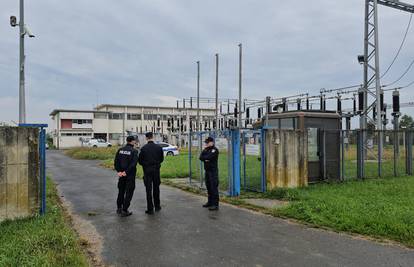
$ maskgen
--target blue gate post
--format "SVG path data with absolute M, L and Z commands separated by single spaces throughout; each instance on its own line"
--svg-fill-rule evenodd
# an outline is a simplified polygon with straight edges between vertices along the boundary
M 19 124 L 19 127 L 25 127 L 40 128 L 39 137 L 39 146 L 40 168 L 40 175 L 41 195 L 40 215 L 45 215 L 46 211 L 46 132 L 45 128 L 49 127 L 48 126 L 47 124 Z
M 230 196 L 239 196 L 240 194 L 240 177 L 241 179 L 240 170 L 240 130 L 236 129 L 231 131 L 231 137 L 232 153 L 231 157 L 232 165 L 232 173 L 231 177 L 232 179 L 231 186 L 229 189 Z
M 189 152 L 189 182 L 191 185 L 192 181 L 192 131 L 190 130 L 189 134 L 189 138 L 188 142 L 189 146 L 188 150 Z

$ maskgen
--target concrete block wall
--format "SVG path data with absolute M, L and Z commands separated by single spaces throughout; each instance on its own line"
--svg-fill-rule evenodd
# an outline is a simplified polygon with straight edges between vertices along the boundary
M 12 219 L 31 216 L 39 212 L 40 203 L 39 188 L 40 175 L 39 174 L 39 130 L 36 128 L 0 127 L 0 221 L 7 219 Z

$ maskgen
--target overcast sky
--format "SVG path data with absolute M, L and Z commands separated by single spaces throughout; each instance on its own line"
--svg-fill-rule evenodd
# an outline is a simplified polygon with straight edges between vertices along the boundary
M 329 0 L 304 1 L 300 0 L 281 1 L 269 0 L 211 0 L 207 1 L 173 0 L 125 0 L 121 1 L 99 0 L 73 0 L 67 1 L 38 0 L 26 2 L 26 21 L 37 38 L 26 39 L 26 77 L 28 121 L 35 122 L 49 121 L 48 115 L 53 108 L 91 109 L 97 103 L 157 105 L 175 106 L 175 100 L 196 95 L 196 61 L 201 60 L 201 96 L 214 97 L 214 53 L 220 53 L 220 97 L 237 97 L 238 43 L 243 43 L 244 61 L 243 97 L 260 99 L 268 95 L 276 97 L 304 92 L 318 93 L 320 88 L 337 87 L 362 83 L 362 70 L 356 59 L 363 49 L 364 0 L 335 1 Z M 9 15 L 18 15 L 18 1 L 2 0 L 0 6 L 0 121 L 18 121 L 18 29 L 8 25 Z M 410 16 L 403 12 L 380 7 L 380 35 L 381 69 L 386 69 L 398 49 Z M 414 57 L 414 29 L 411 29 L 401 55 L 383 82 L 385 84 L 398 78 Z M 403 102 L 414 101 L 413 87 L 402 92 Z M 414 69 L 399 84 L 404 85 L 414 80 Z

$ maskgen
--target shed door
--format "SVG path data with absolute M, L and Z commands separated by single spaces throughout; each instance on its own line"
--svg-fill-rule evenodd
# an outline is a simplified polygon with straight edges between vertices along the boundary
M 308 180 L 309 182 L 313 182 L 317 181 L 321 179 L 321 164 L 320 141 L 320 131 L 316 128 L 309 128 L 308 131 Z

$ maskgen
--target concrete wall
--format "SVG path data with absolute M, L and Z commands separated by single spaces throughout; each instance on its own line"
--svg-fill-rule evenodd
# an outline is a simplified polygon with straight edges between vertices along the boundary
M 39 130 L 34 128 L 0 127 L 0 221 L 7 219 L 14 219 L 20 217 L 25 217 L 33 215 L 39 212 L 40 199 L 39 196 L 39 152 L 38 148 L 39 136 Z
M 280 187 L 286 188 L 292 188 L 296 187 L 307 186 L 308 182 L 308 178 L 307 143 L 307 132 L 291 130 L 282 130 L 270 129 L 266 131 L 265 143 L 266 151 L 266 166 L 267 188 L 269 190 Z

